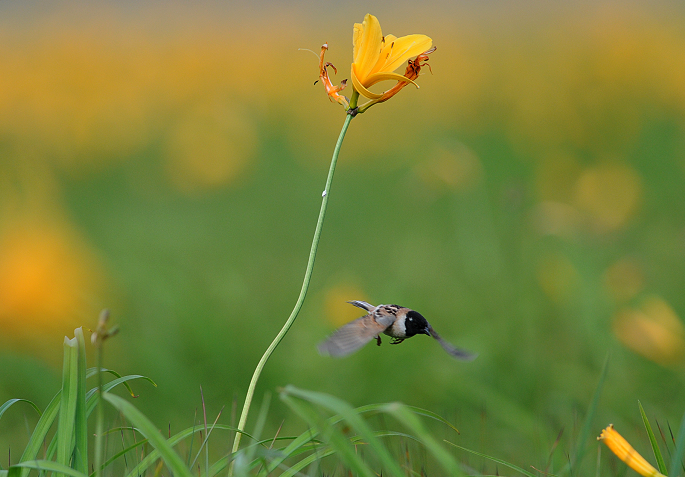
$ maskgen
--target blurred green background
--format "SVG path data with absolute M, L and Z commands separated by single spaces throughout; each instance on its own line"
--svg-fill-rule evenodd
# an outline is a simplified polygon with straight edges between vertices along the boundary
M 291 311 L 301 285 L 328 165 L 344 114 L 316 84 L 318 60 L 310 52 L 329 42 L 328 59 L 340 69 L 333 82 L 349 77 L 352 26 L 368 12 L 378 16 L 385 34 L 429 34 L 438 48 L 419 83 L 353 121 L 341 153 L 309 295 L 298 320 L 265 369 L 256 397 L 286 384 L 331 393 L 356 405 L 397 400 L 437 412 L 456 424 L 462 434 L 439 433 L 462 445 L 527 466 L 542 468 L 560 430 L 563 453 L 570 453 L 607 355 L 612 357 L 595 424 L 596 434 L 611 421 L 643 453 L 648 447 L 636 404 L 640 398 L 649 416 L 676 427 L 685 409 L 685 199 L 685 6 L 679 2 L 348 2 L 256 2 L 250 6 L 219 2 L 99 2 L 86 3 L 1 2 L 0 13 L 0 401 L 28 397 L 44 407 L 59 387 L 63 337 L 79 325 L 94 329 L 99 311 L 107 307 L 123 332 L 107 346 L 106 365 L 120 372 L 149 375 L 160 387 L 136 384 L 137 404 L 162 428 L 191 426 L 201 384 L 210 414 L 242 401 L 254 366 Z M 454 362 L 431 340 L 419 337 L 400 346 L 370 346 L 342 361 L 318 356 L 316 345 L 338 326 L 360 315 L 349 299 L 401 304 L 419 310 L 447 340 L 481 354 L 473 363 Z M 35 416 L 15 410 L 0 420 L 0 449 L 20 449 Z M 303 425 L 274 401 L 268 425 L 272 436 L 284 419 L 286 432 Z M 479 471 L 494 467 L 464 456 Z

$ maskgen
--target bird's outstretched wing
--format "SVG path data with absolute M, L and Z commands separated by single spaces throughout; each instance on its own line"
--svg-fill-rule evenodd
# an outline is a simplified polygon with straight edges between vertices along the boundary
M 471 361 L 475 359 L 478 355 L 470 352 L 463 349 L 458 348 L 441 338 L 439 334 L 429 325 L 429 331 L 431 336 L 436 339 L 443 349 L 454 358 L 465 361 Z
M 388 325 L 383 319 L 379 324 L 371 313 L 343 326 L 336 331 L 325 341 L 318 345 L 319 352 L 323 355 L 329 355 L 333 357 L 344 357 L 358 350 L 385 330 L 392 322 Z

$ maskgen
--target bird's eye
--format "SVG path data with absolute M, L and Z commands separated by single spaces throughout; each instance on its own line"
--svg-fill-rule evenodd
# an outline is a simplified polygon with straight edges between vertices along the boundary
M 412 319 L 410 316 L 409 321 L 413 321 L 413 317 Z

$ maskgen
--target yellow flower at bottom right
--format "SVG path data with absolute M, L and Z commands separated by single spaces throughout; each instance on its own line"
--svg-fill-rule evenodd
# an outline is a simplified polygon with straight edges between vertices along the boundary
M 603 430 L 597 439 L 603 441 L 615 455 L 643 477 L 666 477 L 645 460 L 614 428 L 612 423 L 608 427 Z

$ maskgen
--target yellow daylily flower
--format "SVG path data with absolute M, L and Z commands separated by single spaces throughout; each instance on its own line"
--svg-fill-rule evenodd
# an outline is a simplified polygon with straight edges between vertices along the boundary
M 611 424 L 603 430 L 597 439 L 603 441 L 614 454 L 639 474 L 645 477 L 666 477 L 644 459 L 614 428 Z
M 375 16 L 367 13 L 362 24 L 354 24 L 353 39 L 353 62 L 351 68 L 351 77 L 354 89 L 364 96 L 375 101 L 381 100 L 384 95 L 371 92 L 368 88 L 381 81 L 392 80 L 402 82 L 413 82 L 412 78 L 395 73 L 396 69 L 411 58 L 421 55 L 431 49 L 432 39 L 425 35 L 417 34 L 408 35 L 398 38 L 392 35 L 383 36 L 379 22 Z

